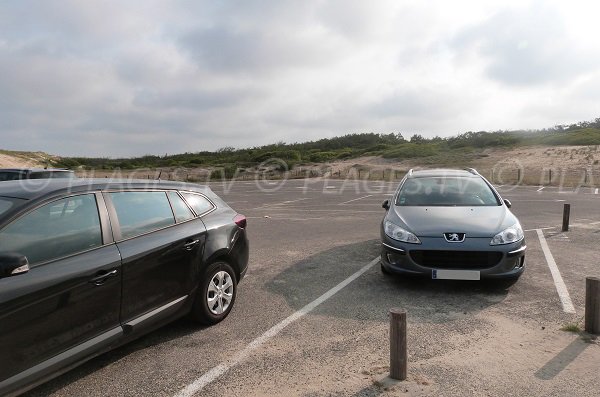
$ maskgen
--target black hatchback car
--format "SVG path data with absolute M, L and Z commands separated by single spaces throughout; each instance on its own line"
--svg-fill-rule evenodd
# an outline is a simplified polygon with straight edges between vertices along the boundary
M 0 396 L 20 393 L 89 359 L 186 314 L 204 324 L 213 324 L 225 319 L 235 302 L 237 284 L 246 273 L 249 253 L 245 217 L 237 213 L 207 187 L 197 185 L 162 181 L 109 181 L 101 179 L 48 179 L 4 182 L 0 184 Z

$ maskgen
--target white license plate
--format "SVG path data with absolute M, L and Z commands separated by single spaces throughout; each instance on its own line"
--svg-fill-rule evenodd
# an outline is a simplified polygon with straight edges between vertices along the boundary
M 462 280 L 480 280 L 480 271 L 466 270 L 454 270 L 436 269 L 432 269 L 432 279 Z

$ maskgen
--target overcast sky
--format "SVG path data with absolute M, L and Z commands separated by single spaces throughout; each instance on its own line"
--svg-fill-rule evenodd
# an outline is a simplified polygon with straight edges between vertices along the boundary
M 600 9 L 590 1 L 443 1 L 351 0 L 323 1 L 244 0 L 49 1 L 3 0 L 0 4 L 0 149 L 39 150 L 60 155 L 106 156 L 111 157 L 213 150 L 226 146 L 242 148 L 277 142 L 298 142 L 361 132 L 394 133 L 449 136 L 467 131 L 546 127 L 600 117 L 600 44 L 597 21 Z

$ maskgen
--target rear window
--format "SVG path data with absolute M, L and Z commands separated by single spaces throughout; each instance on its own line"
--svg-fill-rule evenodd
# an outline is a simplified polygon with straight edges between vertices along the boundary
M 146 192 L 122 192 L 110 193 L 110 197 L 116 210 L 122 236 L 124 239 L 175 224 L 175 219 L 165 192 L 155 191 L 148 191 Z
M 197 215 L 201 215 L 213 209 L 214 207 L 212 203 L 208 199 L 201 195 L 187 192 L 182 192 L 183 196 L 192 209 L 196 212 Z
M 415 178 L 407 179 L 401 188 L 396 201 L 396 205 L 401 206 L 496 206 L 501 205 L 498 199 L 494 193 L 484 180 L 478 177 L 427 177 L 425 178 Z
M 169 199 L 177 222 L 182 222 L 194 218 L 195 216 L 179 195 L 175 192 L 168 192 Z
M 6 212 L 12 208 L 16 207 L 24 203 L 26 200 L 14 198 L 6 197 L 0 197 L 0 215 L 1 215 Z

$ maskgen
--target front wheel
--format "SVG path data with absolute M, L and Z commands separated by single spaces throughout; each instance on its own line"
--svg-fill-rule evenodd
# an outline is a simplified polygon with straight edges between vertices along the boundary
M 202 324 L 209 325 L 215 324 L 223 320 L 230 312 L 234 304 L 237 291 L 237 282 L 235 273 L 230 265 L 224 262 L 217 262 L 210 265 L 207 269 L 200 283 L 190 315 L 194 320 Z

